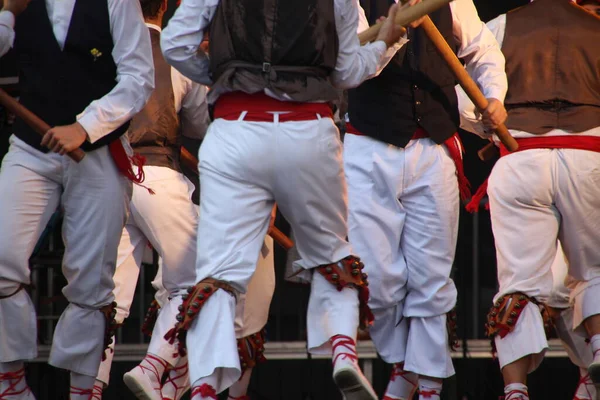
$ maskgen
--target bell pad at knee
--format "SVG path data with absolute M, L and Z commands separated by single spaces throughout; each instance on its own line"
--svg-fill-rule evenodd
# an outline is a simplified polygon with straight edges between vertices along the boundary
M 178 354 L 182 356 L 186 356 L 186 340 L 187 332 L 196 316 L 197 316 L 205 303 L 218 289 L 222 289 L 229 293 L 235 297 L 238 292 L 231 286 L 228 283 L 210 278 L 207 278 L 186 290 L 188 293 L 182 296 L 184 301 L 179 307 L 179 313 L 176 317 L 177 321 L 175 325 L 164 337 L 171 345 L 178 339 Z
M 237 341 L 238 351 L 240 359 L 240 365 L 242 369 L 242 376 L 247 369 L 253 368 L 260 363 L 267 362 L 264 354 L 265 333 L 264 329 L 259 332 L 239 339 Z
M 526 305 L 530 302 L 538 304 L 534 299 L 521 293 L 515 293 L 502 296 L 501 298 L 497 300 L 490 310 L 487 317 L 487 322 L 485 327 L 487 336 L 492 339 L 498 335 L 503 338 L 509 333 L 513 331 L 516 325 L 518 319 Z
M 157 320 L 160 309 L 161 309 L 160 305 L 156 299 L 153 299 L 145 316 L 143 324 L 141 329 L 144 334 L 151 337 L 154 328 Z
M 109 347 L 113 342 L 113 338 L 121 324 L 117 323 L 115 318 L 117 313 L 116 309 L 117 303 L 113 301 L 112 303 L 101 308 L 99 310 L 103 315 L 105 319 L 104 349 L 102 356 L 102 361 L 106 361 L 106 351 L 114 351 Z
M 360 314 L 359 319 L 361 328 L 369 327 L 373 322 L 374 318 L 373 314 L 368 304 L 369 296 L 368 279 L 368 275 L 362 272 L 364 266 L 358 257 L 353 256 L 349 256 L 335 263 L 319 266 L 316 270 L 323 276 L 333 285 L 340 291 L 349 286 L 355 287 L 358 291 L 360 306 Z
M 448 341 L 449 347 L 451 351 L 457 351 L 460 347 L 459 340 L 457 332 L 457 316 L 456 307 L 447 313 L 446 318 L 446 324 L 448 337 Z

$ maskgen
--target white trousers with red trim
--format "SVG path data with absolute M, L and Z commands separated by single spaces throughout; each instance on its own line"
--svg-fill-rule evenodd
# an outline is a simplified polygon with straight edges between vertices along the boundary
M 293 227 L 301 259 L 295 266 L 305 270 L 337 261 L 353 253 L 346 239 L 347 232 L 346 217 L 347 212 L 345 179 L 343 173 L 339 133 L 332 120 L 315 116 L 315 120 L 279 123 L 274 115 L 274 122 L 252 122 L 216 120 L 211 124 L 200 150 L 201 217 L 198 232 L 197 281 L 209 277 L 226 281 L 244 293 L 255 270 L 255 265 L 268 227 L 272 206 L 276 201 L 280 211 Z M 218 290 L 205 304 L 187 334 L 191 383 L 210 375 L 215 376 L 218 383 L 216 390 L 221 392 L 240 378 L 240 369 L 234 329 L 235 299 L 223 290 Z M 328 339 L 337 334 L 355 337 L 358 324 L 358 299 L 354 289 L 345 289 L 340 292 L 315 274 L 308 313 L 308 345 L 311 350 L 331 353 Z
M 29 257 L 53 213 L 60 207 L 64 214 L 62 230 L 65 247 L 62 270 L 68 282 L 62 291 L 70 304 L 61 316 L 55 331 L 50 358 L 51 365 L 89 376 L 96 376 L 104 345 L 105 317 L 97 310 L 113 301 L 113 279 L 119 236 L 125 223 L 131 191 L 131 183 L 121 176 L 115 166 L 107 147 L 92 151 L 79 163 L 54 153 L 43 154 L 13 136 L 10 140 L 10 148 L 2 163 L 0 176 L 0 296 L 7 296 L 15 292 L 21 284 L 30 284 Z M 0 300 L 0 362 L 33 359 L 37 354 L 37 333 L 34 307 L 26 291 L 22 290 L 13 296 Z
M 536 149 L 519 152 L 503 157 L 496 163 L 489 180 L 488 190 L 493 230 L 497 249 L 499 292 L 495 299 L 507 293 L 521 292 L 542 302 L 549 301 L 553 287 L 552 265 L 555 260 L 557 251 L 556 242 L 560 240 L 569 265 L 569 275 L 576 281 L 571 295 L 574 303 L 573 328 L 579 328 L 584 319 L 600 313 L 600 250 L 596 239 L 600 233 L 600 153 L 582 150 L 562 149 Z M 529 370 L 534 370 L 541 360 L 541 356 L 547 345 L 539 312 L 535 311 L 528 315 L 521 315 L 514 331 L 502 339 L 496 339 L 501 367 L 529 354 L 538 354 Z
M 148 351 L 166 360 L 171 366 L 175 366 L 178 360 L 176 348 L 163 338 L 167 331 L 174 326 L 181 301 L 180 295 L 185 293 L 186 288 L 195 285 L 196 236 L 198 209 L 191 199 L 194 188 L 193 184 L 181 173 L 169 168 L 156 166 L 146 166 L 144 170 L 145 176 L 144 186 L 154 191 L 153 195 L 144 187 L 134 186 L 130 207 L 131 211 L 128 221 L 122 232 L 118 250 L 117 267 L 114 277 L 115 285 L 114 293 L 117 304 L 117 322 L 122 323 L 128 317 L 136 290 L 140 269 L 144 256 L 152 245 L 160 257 L 159 270 L 152 284 L 157 293 L 155 297 L 161 306 Z M 100 366 L 97 379 L 108 385 L 112 358 L 112 353 Z
M 114 276 L 115 286 L 115 300 L 118 306 L 116 319 L 120 324 L 128 317 L 137 285 L 142 260 L 150 245 L 156 250 L 160 257 L 158 271 L 152 285 L 156 291 L 155 297 L 161 307 L 147 352 L 157 356 L 169 363 L 173 368 L 179 360 L 176 345 L 165 340 L 164 335 L 175 325 L 182 294 L 196 282 L 195 264 L 196 260 L 198 209 L 191 199 L 194 188 L 193 184 L 181 173 L 166 167 L 148 166 L 144 168 L 146 177 L 143 185 L 153 190 L 156 194 L 150 194 L 147 189 L 139 186 L 134 187 L 131 205 L 131 213 L 122 235 L 119 247 L 116 272 Z M 250 284 L 249 292 L 238 303 L 236 323 L 241 337 L 260 331 L 267 322 L 270 302 L 273 294 L 275 282 L 273 264 L 273 239 L 267 238 L 258 261 L 257 271 Z M 106 360 L 101 363 L 97 378 L 108 386 L 113 355 L 111 352 Z M 255 283 L 258 278 L 263 283 Z
M 371 336 L 382 358 L 389 363 L 405 362 L 404 370 L 434 377 L 444 378 L 454 374 L 448 343 L 445 314 L 455 306 L 457 292 L 450 275 L 454 257 L 458 230 L 459 196 L 455 165 L 444 146 L 437 145 L 430 139 L 411 140 L 405 148 L 398 148 L 366 136 L 347 134 L 345 138 L 344 161 L 349 197 L 349 240 L 363 261 L 369 276 L 371 298 L 370 304 L 375 314 L 375 322 L 371 330 Z

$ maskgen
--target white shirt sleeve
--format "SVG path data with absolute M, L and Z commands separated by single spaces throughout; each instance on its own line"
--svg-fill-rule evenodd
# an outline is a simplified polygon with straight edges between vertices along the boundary
M 486 132 L 481 121 L 481 114 L 477 111 L 475 106 L 461 87 L 457 84 L 456 89 L 458 101 L 458 105 L 460 112 L 460 126 L 463 130 L 474 133 L 484 138 L 488 138 L 492 136 L 492 134 Z M 502 14 L 493 20 L 487 23 L 487 26 L 501 46 L 505 35 L 506 18 L 506 14 Z
M 204 33 L 214 16 L 219 0 L 183 0 L 161 35 L 161 48 L 166 61 L 193 81 L 201 83 L 208 86 L 212 85 L 209 68 L 209 60 L 207 55 L 198 49 L 204 37 Z
M 4 55 L 12 47 L 14 40 L 14 30 L 15 18 L 11 11 L 0 11 L 0 57 Z
M 456 0 L 450 3 L 453 19 L 453 33 L 460 46 L 457 56 L 465 60 L 467 69 L 472 77 L 478 84 L 486 98 L 495 98 L 503 102 L 507 91 L 508 86 L 505 71 L 505 59 L 493 34 L 480 19 L 472 0 Z
M 175 104 L 176 110 L 180 116 L 181 130 L 182 135 L 194 139 L 203 139 L 209 124 L 209 116 L 207 99 L 206 98 L 207 90 L 206 86 L 193 82 L 173 68 L 171 73 L 175 100 Z
M 112 55 L 117 67 L 117 84 L 110 92 L 100 99 L 93 101 L 77 118 L 78 122 L 85 128 L 92 143 L 107 135 L 129 120 L 144 107 L 154 87 L 154 69 L 149 31 L 144 22 L 140 5 L 138 0 L 108 0 L 111 31 L 114 45 Z
M 367 28 L 359 25 L 359 14 L 360 5 L 358 0 L 335 0 L 334 5 L 336 28 L 339 40 L 339 49 L 335 69 L 331 77 L 333 85 L 342 89 L 347 89 L 359 86 L 363 81 L 375 77 L 387 64 L 391 58 L 386 45 L 383 41 L 378 41 L 361 46 L 356 33 Z M 405 43 L 398 43 L 394 48 L 392 55 Z M 368 25 L 366 18 L 362 18 L 360 23 Z

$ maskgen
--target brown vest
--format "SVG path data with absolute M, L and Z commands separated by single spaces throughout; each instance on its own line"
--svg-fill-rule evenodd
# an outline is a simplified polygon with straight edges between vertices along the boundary
M 338 50 L 338 39 L 335 24 L 333 0 L 221 0 L 211 23 L 209 48 L 211 73 L 214 83 L 208 95 L 208 100 L 211 104 L 223 93 L 234 91 L 249 93 L 262 92 L 265 88 L 280 96 L 287 95 L 291 100 L 299 102 L 328 101 L 338 100 L 338 93 L 329 81 L 329 76 L 335 68 Z
M 507 14 L 505 35 L 502 50 L 506 58 L 506 69 L 509 85 L 505 103 L 509 116 L 506 124 L 508 128 L 536 134 L 543 134 L 555 128 L 576 133 L 600 126 L 600 20 L 581 9 L 571 4 L 570 0 L 537 0 Z
M 168 167 L 180 171 L 179 160 L 180 149 L 179 130 L 179 119 L 175 107 L 170 65 L 165 61 L 160 48 L 160 34 L 157 30 L 150 28 L 150 33 L 155 71 L 155 89 L 145 107 L 132 119 L 128 133 L 131 144 L 135 152 L 146 157 L 148 165 Z

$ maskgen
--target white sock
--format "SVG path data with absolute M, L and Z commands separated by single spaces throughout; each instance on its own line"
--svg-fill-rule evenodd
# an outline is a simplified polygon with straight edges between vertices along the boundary
M 504 387 L 505 399 L 503 400 L 529 400 L 528 389 L 526 385 L 521 383 L 513 383 L 508 385 Z
M 233 400 L 237 400 L 242 399 L 246 396 L 250 381 L 252 373 L 252 368 L 248 368 L 244 373 L 240 379 L 232 385 L 229 389 L 228 399 Z
M 442 382 L 436 380 L 424 378 L 420 377 L 419 380 L 419 400 L 440 400 L 441 398 Z
M 214 375 L 210 375 L 210 376 L 199 379 L 192 384 L 192 389 L 191 400 L 217 400 L 217 394 L 215 390 L 217 383 L 217 377 Z
M 189 374 L 187 356 L 180 358 L 176 366 L 168 371 L 168 376 L 163 385 L 161 390 L 163 398 L 163 400 L 178 400 L 190 389 Z
M 590 340 L 590 343 L 594 357 L 593 362 L 596 363 L 600 363 L 600 334 L 595 334 L 597 335 L 592 336 Z
M 414 394 L 417 388 L 418 382 L 418 375 L 412 372 L 405 371 L 403 368 L 403 364 L 395 363 L 392 372 L 385 394 L 386 397 L 392 400 L 412 400 Z
M 596 396 L 596 389 L 594 384 L 590 378 L 588 374 L 588 370 L 584 368 L 580 368 L 580 378 L 575 395 L 576 399 L 587 400 L 595 400 Z
M 136 368 L 140 368 L 143 372 L 150 380 L 154 388 L 158 388 L 161 387 L 161 381 L 166 369 L 169 365 L 166 361 L 159 357 L 150 353 L 148 353 L 142 361 Z
M 90 376 L 77 373 L 72 371 L 70 375 L 71 386 L 70 393 L 70 400 L 89 400 L 93 392 L 93 388 L 96 380 L 94 376 Z
M 27 384 L 24 375 L 24 363 L 20 361 L 0 363 L 0 395 L 6 391 L 6 394 L 11 393 L 19 393 L 22 391 L 27 391 Z M 9 391 L 8 389 L 13 385 L 16 385 Z
M 344 335 L 336 335 L 329 339 L 332 345 L 333 353 L 333 362 L 334 370 L 343 366 L 350 364 L 356 366 L 358 358 L 356 352 L 356 344 L 354 339 Z

